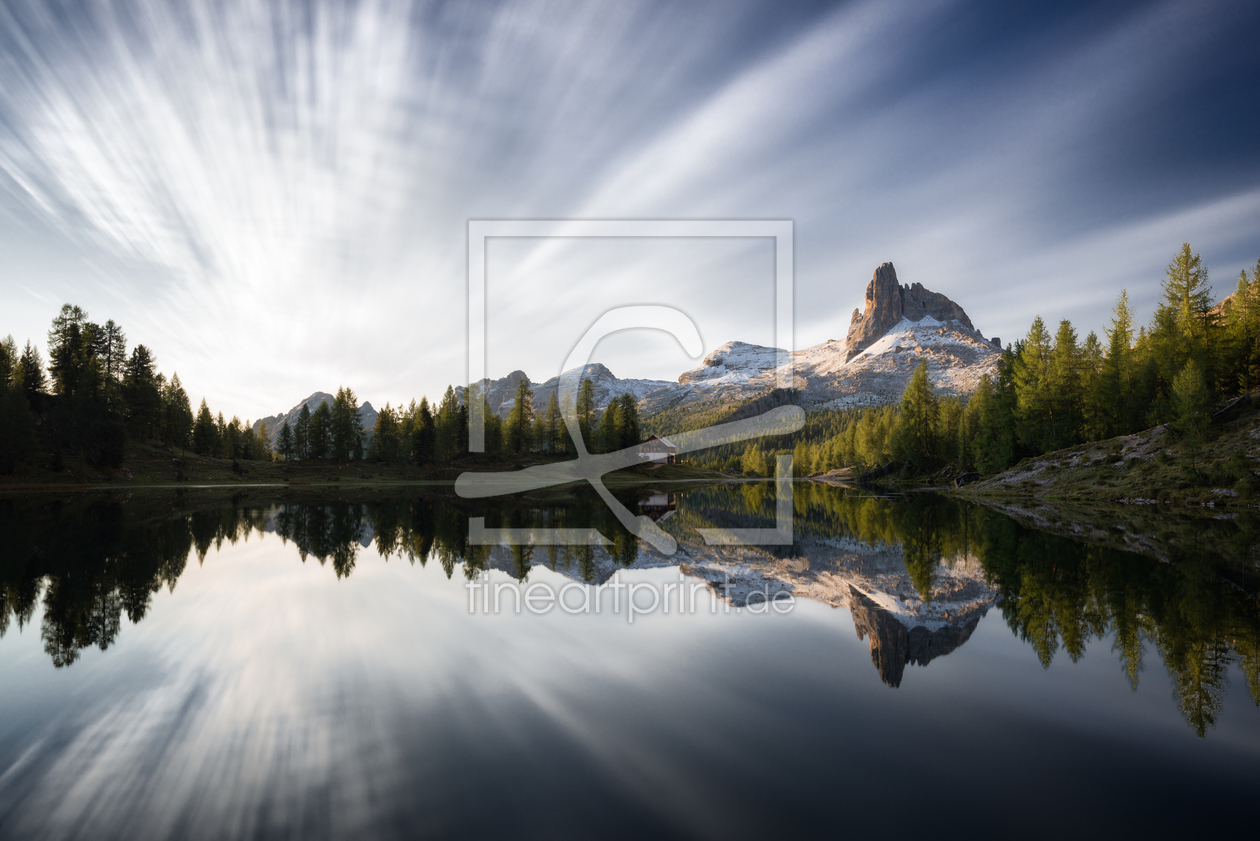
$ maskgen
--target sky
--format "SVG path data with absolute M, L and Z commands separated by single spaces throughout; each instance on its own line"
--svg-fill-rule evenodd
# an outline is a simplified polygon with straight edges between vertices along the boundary
M 1184 240 L 1203 256 L 1219 299 L 1260 256 L 1260 4 L 1245 2 L 756 2 L 199 2 L 0 2 L 0 332 L 45 348 L 49 322 L 65 302 L 122 325 L 131 344 L 148 344 L 166 375 L 177 372 L 193 400 L 246 420 L 285 411 L 312 392 L 346 385 L 375 406 L 439 394 L 467 377 L 467 224 L 480 219 L 768 219 L 793 221 L 796 349 L 843 336 L 876 266 L 891 260 L 902 283 L 921 283 L 958 301 L 985 335 L 1018 339 L 1036 315 L 1103 333 L 1118 293 L 1126 287 L 1141 322 L 1153 311 L 1164 269 Z M 773 242 L 762 239 L 620 240 L 492 239 L 487 246 L 487 366 L 492 377 L 523 369 L 537 382 L 555 376 L 572 347 L 604 309 L 626 303 L 670 304 L 694 319 L 708 353 L 728 340 L 774 343 Z M 672 379 L 699 363 L 665 334 L 633 330 L 602 341 L 594 354 L 619 376 Z

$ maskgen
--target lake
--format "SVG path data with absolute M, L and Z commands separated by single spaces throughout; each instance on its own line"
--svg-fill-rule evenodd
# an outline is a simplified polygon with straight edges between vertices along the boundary
M 617 499 L 677 542 L 670 556 L 631 536 L 596 496 L 574 489 L 472 503 L 441 487 L 141 491 L 0 499 L 0 839 L 549 837 L 832 837 L 866 832 L 1077 837 L 1211 833 L 1251 825 L 1260 759 L 1260 623 L 1253 521 L 1161 511 L 1082 512 L 1000 511 L 926 493 L 887 498 L 852 489 L 794 482 L 789 545 L 713 545 L 715 530 L 776 528 L 775 484 L 681 485 L 617 491 Z M 546 545 L 547 533 L 599 535 L 598 545 Z M 509 534 L 532 534 L 536 545 L 505 545 Z M 471 518 L 488 540 L 469 544 Z

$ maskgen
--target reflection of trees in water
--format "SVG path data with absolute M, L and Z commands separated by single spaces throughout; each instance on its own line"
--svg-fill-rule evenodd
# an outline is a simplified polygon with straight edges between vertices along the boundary
M 1061 650 L 1075 663 L 1084 655 L 1088 642 L 1114 634 L 1113 646 L 1126 679 L 1135 690 L 1145 666 L 1143 653 L 1155 649 L 1171 677 L 1177 702 L 1189 726 L 1201 735 L 1214 724 L 1222 703 L 1229 664 L 1237 661 L 1246 677 L 1252 701 L 1260 707 L 1260 623 L 1253 570 L 1244 574 L 1251 583 L 1241 587 L 1230 580 L 1228 564 L 1195 554 L 1167 563 L 1030 529 L 999 513 L 935 495 L 914 493 L 896 499 L 850 493 L 821 484 L 797 482 L 794 486 L 794 531 L 800 536 L 849 537 L 872 546 L 901 547 L 907 570 L 921 597 L 927 600 L 940 560 L 969 555 L 978 558 L 989 582 L 1002 592 L 1001 611 L 1009 626 L 1047 668 Z M 666 528 L 676 534 L 690 528 L 747 524 L 739 518 L 770 522 L 775 514 L 770 483 L 742 486 L 737 494 L 718 487 L 686 493 Z M 1241 540 L 1252 534 L 1247 523 L 1236 528 Z
M 0 637 L 14 620 L 20 629 L 31 621 L 42 590 L 44 611 L 41 634 L 45 649 L 58 667 L 74 663 L 82 649 L 94 645 L 104 650 L 116 640 L 123 615 L 137 623 L 146 615 L 152 594 L 165 584 L 172 591 L 194 545 L 189 523 L 164 520 L 147 523 L 144 529 L 129 528 L 121 505 L 100 505 L 84 508 L 53 501 L 21 508 L 8 501 L 0 501 L 0 534 L 6 535 L 0 562 Z M 239 519 L 229 512 L 226 521 L 233 524 Z
M 926 597 L 941 559 L 973 554 L 1002 596 L 1000 608 L 1007 623 L 1047 667 L 1062 650 L 1074 663 L 1092 640 L 1114 635 L 1113 647 L 1126 680 L 1136 689 L 1152 649 L 1170 674 L 1179 708 L 1196 734 L 1206 733 L 1220 712 L 1230 663 L 1239 663 L 1253 700 L 1260 706 L 1260 632 L 1253 572 L 1237 572 L 1203 557 L 1188 555 L 1166 563 L 1029 529 L 998 513 L 925 494 L 896 500 L 849 494 L 826 486 L 798 483 L 793 491 L 797 533 L 851 538 L 873 545 L 901 546 L 915 587 Z M 296 546 L 300 558 L 330 563 L 338 578 L 349 576 L 368 537 L 379 554 L 425 564 L 434 557 L 449 578 L 460 563 L 469 579 L 490 567 L 492 547 L 468 545 L 468 516 L 485 516 L 487 528 L 596 528 L 612 540 L 607 552 L 621 565 L 634 562 L 639 545 L 603 504 L 576 497 L 545 505 L 494 506 L 475 511 L 464 501 L 437 496 L 360 502 L 283 503 L 275 507 L 236 502 L 172 511 L 169 500 L 156 508 L 134 503 L 0 502 L 0 635 L 30 623 L 41 600 L 44 608 L 40 638 L 56 666 L 70 665 L 89 645 L 105 649 L 117 639 L 124 614 L 132 623 L 144 619 L 154 593 L 164 586 L 173 590 L 191 555 L 201 564 L 210 551 L 270 529 Z M 738 489 L 710 488 L 686 493 L 666 525 L 669 530 L 744 523 L 749 516 L 772 522 L 775 497 L 766 483 Z M 596 550 L 590 546 L 513 549 L 509 572 L 522 580 L 541 562 L 590 582 L 596 579 Z
M 985 511 L 978 512 L 977 553 L 989 577 L 1002 591 L 1001 609 L 1009 626 L 1032 647 L 1047 668 L 1060 649 L 1075 663 L 1084 654 L 1087 642 L 1114 633 L 1113 649 L 1132 688 L 1136 690 L 1143 668 L 1144 641 L 1152 644 L 1170 675 L 1176 700 L 1189 726 L 1201 737 L 1214 724 L 1221 709 L 1229 664 L 1238 661 L 1247 679 L 1252 700 L 1260 706 L 1260 671 L 1257 667 L 1260 627 L 1255 595 L 1224 577 L 1225 569 L 1200 557 L 1185 557 L 1165 563 L 1024 528 L 1008 518 Z
M 632 563 L 637 555 L 637 542 L 605 507 L 571 501 L 543 508 L 495 508 L 473 513 L 453 500 L 435 497 L 368 502 L 287 503 L 266 506 L 241 504 L 240 500 L 175 512 L 168 501 L 144 511 L 142 504 L 111 501 L 23 503 L 0 499 L 0 533 L 6 536 L 0 548 L 0 638 L 15 624 L 21 630 L 31 621 L 42 599 L 44 612 L 40 634 L 46 651 L 57 667 L 70 665 L 90 645 L 105 650 L 118 638 L 124 614 L 134 624 L 145 617 L 152 597 L 163 585 L 172 591 L 192 554 L 203 564 L 208 553 L 269 530 L 295 545 L 302 562 L 313 556 L 321 565 L 329 563 L 339 579 L 353 573 L 360 549 L 370 541 L 384 558 L 398 556 L 422 564 L 435 557 L 449 579 L 460 563 L 468 579 L 489 568 L 493 547 L 468 545 L 468 516 L 484 512 L 488 528 L 597 528 L 614 540 L 609 553 L 621 563 Z M 548 547 L 548 565 L 576 566 L 585 581 L 595 580 L 594 550 L 590 547 Z M 524 581 L 536 560 L 534 546 L 512 547 L 512 575 Z

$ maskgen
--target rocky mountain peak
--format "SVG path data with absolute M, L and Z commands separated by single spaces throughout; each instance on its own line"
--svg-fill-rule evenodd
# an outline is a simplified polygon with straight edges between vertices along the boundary
M 847 339 L 847 359 L 853 358 L 879 339 L 904 318 L 915 323 L 928 316 L 940 322 L 953 321 L 970 331 L 976 331 L 964 310 L 945 295 L 928 290 L 919 283 L 907 286 L 900 285 L 893 264 L 888 261 L 877 268 L 865 292 L 864 311 L 854 310 Z

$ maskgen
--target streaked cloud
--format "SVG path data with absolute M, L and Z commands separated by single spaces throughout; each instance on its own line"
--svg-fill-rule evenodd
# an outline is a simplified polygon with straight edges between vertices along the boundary
M 1017 336 L 1035 313 L 1079 319 L 1082 333 L 1106 324 L 1095 304 L 1127 286 L 1138 305 L 1149 304 L 1163 266 L 1183 239 L 1196 244 L 1219 279 L 1260 257 L 1253 198 L 1260 187 L 1260 152 L 1246 138 L 1260 119 L 1240 106 L 1259 59 L 1235 49 L 1258 30 L 1256 10 L 1244 5 L 1191 3 L 1072 5 L 1020 17 L 1001 4 L 861 2 L 786 10 L 772 4 L 391 3 L 97 2 L 79 6 L 0 3 L 0 247 L 14 255 L 4 275 L 6 323 L 19 338 L 43 336 L 57 300 L 75 300 L 99 318 L 114 317 L 214 406 L 245 417 L 284 409 L 312 391 L 347 383 L 376 404 L 439 392 L 464 373 L 464 230 L 469 218 L 790 218 L 797 221 L 798 345 L 841 335 L 875 264 L 892 259 L 903 278 L 955 296 L 990 335 Z M 503 246 L 491 284 L 505 290 L 490 360 L 496 375 L 518 368 L 544 379 L 586 324 L 566 335 L 560 314 L 650 290 L 653 303 L 672 295 L 699 320 L 709 348 L 731 339 L 766 340 L 767 261 L 756 246 L 646 251 L 539 243 Z M 690 364 L 665 342 L 603 346 L 604 361 L 622 376 L 669 376 Z M 1231 118 L 1195 133 L 1180 120 Z

